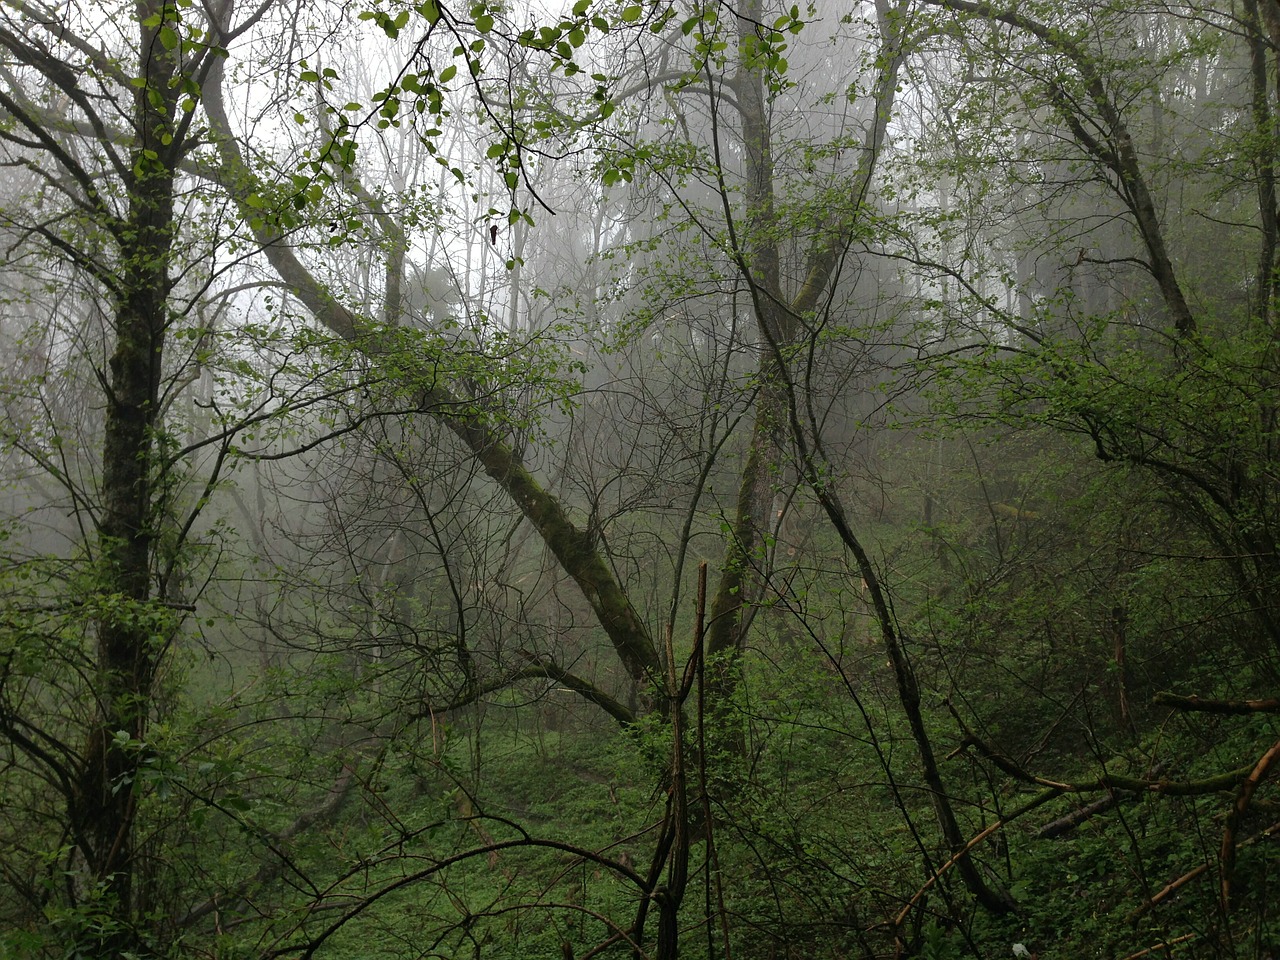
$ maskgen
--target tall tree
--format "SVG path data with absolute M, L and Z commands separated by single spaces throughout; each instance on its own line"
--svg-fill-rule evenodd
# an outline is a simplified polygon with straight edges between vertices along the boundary
M 158 670 L 179 619 L 173 558 L 160 547 L 169 479 L 162 458 L 166 346 L 177 313 L 172 300 L 179 239 L 175 218 L 177 167 L 195 138 L 193 99 L 217 55 L 194 23 L 184 22 L 175 6 L 158 2 L 139 5 L 115 48 L 84 40 L 97 13 L 75 9 L 60 14 L 34 6 L 6 9 L 0 40 L 12 61 L 0 102 L 11 120 L 3 136 L 11 161 L 41 173 L 43 199 L 30 218 L 11 207 L 9 221 L 23 226 L 96 284 L 109 313 L 108 363 L 98 372 L 104 387 L 101 472 L 95 498 L 83 516 L 93 523 L 93 576 L 84 602 L 95 639 L 93 703 L 85 742 L 74 745 L 6 710 L 3 722 L 8 737 L 61 786 L 67 806 L 67 860 L 76 873 L 68 894 L 72 905 L 89 912 L 75 938 L 96 937 L 101 951 L 117 953 L 145 950 L 139 918 L 136 782 L 143 764 Z M 76 140 L 82 130 L 95 134 L 97 150 L 83 152 Z M 45 84 L 45 95 L 35 94 L 35 83 Z
M 29 4 L 7 5 L 0 20 L 0 42 L 8 59 L 0 84 L 5 162 L 29 173 L 30 191 L 7 197 L 3 214 L 18 256 L 44 263 L 33 270 L 38 281 L 79 291 L 89 322 L 53 345 L 43 370 L 6 386 L 9 399 L 25 398 L 33 414 L 5 428 L 5 440 L 37 501 L 64 505 L 77 526 L 46 556 L 10 562 L 5 576 L 18 587 L 6 613 L 0 719 L 16 796 L 28 797 L 35 816 L 57 827 L 28 842 L 12 837 L 13 866 L 7 866 L 26 915 L 49 911 L 70 954 L 141 955 L 163 951 L 168 935 L 154 920 L 172 894 L 160 881 L 155 834 L 140 826 L 155 783 L 177 772 L 161 747 L 167 678 L 196 606 L 188 585 L 211 572 L 193 549 L 205 507 L 233 464 L 239 433 L 257 423 L 266 439 L 272 415 L 298 406 L 269 374 L 261 392 L 244 382 L 224 409 L 230 391 L 207 398 L 211 430 L 184 423 L 185 391 L 202 380 L 207 365 L 227 359 L 215 319 L 230 300 L 257 287 L 238 270 L 216 216 L 206 217 L 211 198 L 191 176 L 203 141 L 201 94 L 234 43 L 245 41 L 272 16 L 291 18 L 294 11 L 264 3 L 236 19 L 230 3 L 215 16 L 191 6 L 158 0 L 108 11 L 95 4 L 56 9 Z M 60 379 L 87 375 L 99 388 L 100 425 L 88 434 L 100 452 L 75 451 L 77 470 L 62 452 L 83 439 L 39 418 Z M 34 285 L 27 297 L 38 317 L 44 294 Z

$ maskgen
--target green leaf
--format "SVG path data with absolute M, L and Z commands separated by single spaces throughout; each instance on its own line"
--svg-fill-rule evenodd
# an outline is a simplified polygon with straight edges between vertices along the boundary
M 440 73 L 438 78 L 440 83 L 447 83 L 455 77 L 457 73 L 457 68 L 456 64 L 448 64 Z
M 491 31 L 494 25 L 494 17 L 488 14 L 482 14 L 476 18 L 475 23 L 476 29 L 483 33 L 487 33 Z
M 639 5 L 631 5 L 623 9 L 620 15 L 620 19 L 626 23 L 633 23 L 639 20 L 643 13 L 643 8 Z

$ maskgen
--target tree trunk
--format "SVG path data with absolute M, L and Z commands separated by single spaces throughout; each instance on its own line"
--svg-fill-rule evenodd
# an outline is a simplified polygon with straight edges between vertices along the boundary
M 713 599 L 707 640 L 709 704 L 718 718 L 712 727 L 740 748 L 742 739 L 726 727 L 726 712 L 737 685 L 738 661 L 750 623 L 750 608 L 760 597 L 768 574 L 767 543 L 775 481 L 782 467 L 787 427 L 785 353 L 796 337 L 797 324 L 782 298 L 777 241 L 772 142 L 765 99 L 765 78 L 756 46 L 756 26 L 763 18 L 762 0 L 743 0 L 737 13 L 739 66 L 730 82 L 737 100 L 746 167 L 745 206 L 739 265 L 750 286 L 758 334 L 758 391 L 754 406 L 755 417 L 747 458 L 741 474 L 733 526 L 726 545 L 720 580 Z
M 153 457 L 159 421 L 158 404 L 170 287 L 174 177 L 167 144 L 176 107 L 173 59 L 159 40 L 165 14 L 159 1 L 138 6 L 139 24 L 154 17 L 155 25 L 140 25 L 140 62 L 133 110 L 137 134 L 127 186 L 127 216 L 120 226 L 121 255 L 104 429 L 98 569 L 96 716 L 91 727 L 72 805 L 75 844 L 95 888 L 82 894 L 95 900 L 97 948 L 104 957 L 145 950 L 136 926 L 135 875 L 136 774 L 142 759 L 157 665 L 168 641 L 167 621 L 152 608 L 151 564 L 157 523 Z

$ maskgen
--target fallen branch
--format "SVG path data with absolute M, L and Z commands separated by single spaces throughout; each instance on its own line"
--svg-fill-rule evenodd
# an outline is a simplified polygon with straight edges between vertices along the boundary
M 1158 943 L 1135 953 L 1128 955 L 1120 960 L 1137 960 L 1142 957 L 1147 956 L 1157 951 L 1167 950 L 1172 946 L 1189 941 L 1197 937 L 1197 933 L 1190 933 L 1182 936 Z
M 250 876 L 242 880 L 229 890 L 217 894 L 191 908 L 185 915 L 174 921 L 176 927 L 185 928 L 214 912 L 241 901 L 253 890 L 279 877 L 291 863 L 281 851 L 285 843 L 317 822 L 330 820 L 341 811 L 350 797 L 357 782 L 356 778 L 359 762 L 359 757 L 343 763 L 340 774 L 329 788 L 323 801 L 317 806 L 301 814 L 290 824 L 280 831 L 264 838 L 274 855 Z
M 1226 819 L 1220 855 L 1221 873 L 1221 899 L 1224 913 L 1229 912 L 1231 891 L 1236 855 L 1235 832 L 1240 820 L 1247 810 L 1259 784 L 1280 755 L 1280 739 L 1258 760 L 1253 770 L 1240 786 L 1236 799 Z
M 1068 833 L 1086 821 L 1116 806 L 1123 800 L 1136 798 L 1137 794 L 1130 791 L 1113 790 L 1108 795 L 1083 806 L 1079 807 L 1041 827 L 1036 834 L 1036 839 L 1052 839 Z M 1148 780 L 1158 776 L 1162 769 L 1163 764 L 1158 764 L 1147 773 Z
M 933 887 L 939 879 L 973 849 L 1001 828 L 1059 795 L 1056 790 L 1049 789 L 1044 791 L 1017 809 L 986 827 L 971 839 L 947 861 L 941 865 L 917 892 L 913 895 L 895 918 L 893 925 L 895 931 L 900 930 L 910 912 L 929 889 Z
M 1153 703 L 1188 711 L 1207 712 L 1234 715 L 1245 715 L 1260 712 L 1280 712 L 1280 699 L 1276 698 L 1247 700 L 1225 700 L 1209 699 L 1196 696 L 1180 696 L 1167 692 L 1162 692 L 1155 695 Z
M 1127 920 L 1131 922 L 1138 919 L 1194 879 L 1208 872 L 1212 864 L 1207 862 L 1196 867 L 1172 881 L 1128 915 Z M 1246 839 L 1237 844 L 1237 850 L 1269 838 L 1280 831 L 1280 821 L 1260 833 Z
M 1253 771 L 1252 765 L 1194 781 L 1178 781 L 1145 777 L 1136 778 L 1106 772 L 1092 781 L 1066 782 L 1047 779 L 1026 771 L 962 724 L 965 734 L 964 745 L 975 747 L 982 756 L 1002 771 L 1019 781 L 1052 789 L 1064 793 L 1086 793 L 1115 790 L 1131 791 L 1137 793 L 1155 793 L 1173 796 L 1186 796 L 1201 795 L 1236 789 Z
M 1077 807 L 1066 814 L 1042 826 L 1036 833 L 1036 839 L 1051 839 L 1067 834 L 1086 821 L 1116 806 L 1125 795 L 1114 791 L 1108 795 L 1083 806 Z M 1129 793 L 1129 797 L 1135 796 Z
M 1172 881 L 1154 895 L 1146 902 L 1130 913 L 1127 919 L 1131 921 L 1139 918 L 1195 878 L 1207 872 L 1211 865 L 1207 861 Z
M 519 681 L 533 679 L 550 679 L 562 684 L 566 688 L 598 706 L 624 727 L 632 726 L 637 720 L 635 713 L 623 704 L 588 681 L 575 675 L 552 661 L 540 661 L 532 654 L 525 654 L 532 664 L 487 683 L 473 685 L 453 700 L 443 704 L 427 704 L 409 715 L 411 719 L 423 719 L 442 715 L 471 705 L 486 696 L 506 689 Z

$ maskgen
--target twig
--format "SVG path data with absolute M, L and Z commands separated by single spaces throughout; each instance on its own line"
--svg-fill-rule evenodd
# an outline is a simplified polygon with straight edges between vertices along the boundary
M 1189 933 L 1171 940 L 1160 942 L 1140 951 L 1130 954 L 1120 960 L 1136 960 L 1159 950 L 1166 950 L 1174 945 L 1188 941 L 1197 937 L 1197 933 Z

